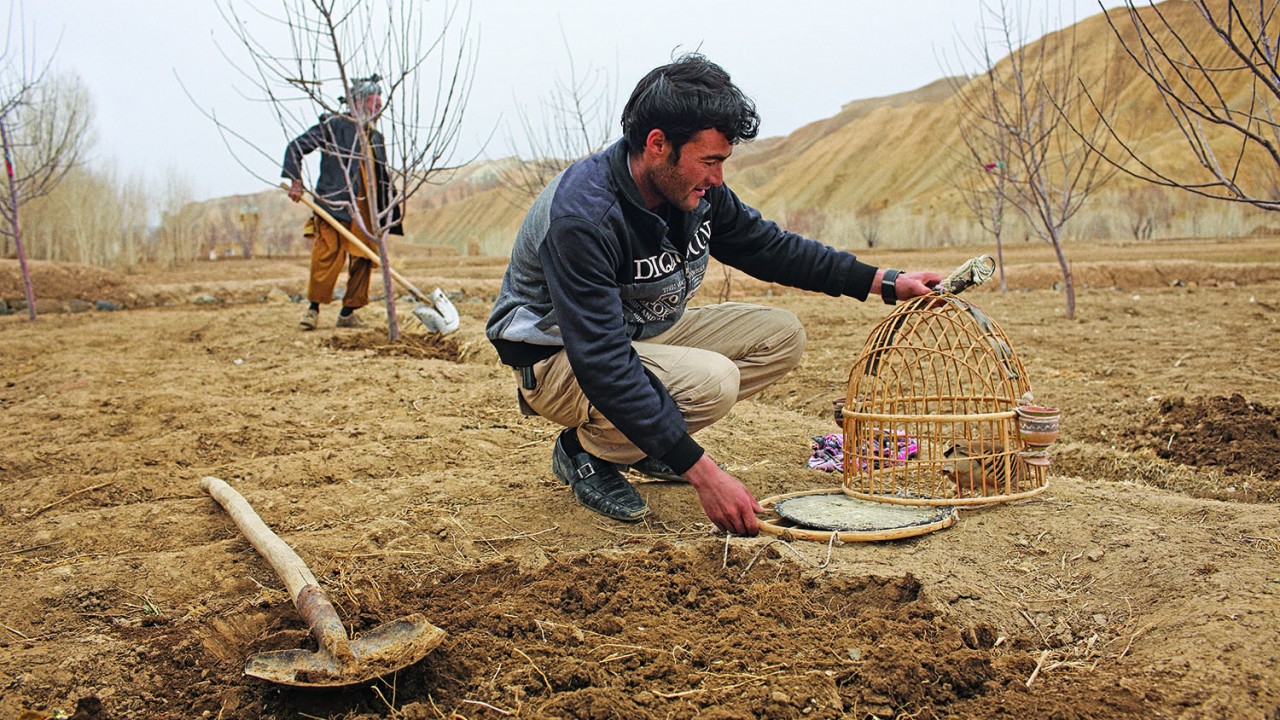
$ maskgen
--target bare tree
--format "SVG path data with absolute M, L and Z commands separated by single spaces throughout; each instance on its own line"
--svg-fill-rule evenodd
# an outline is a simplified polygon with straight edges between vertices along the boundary
M 451 168 L 462 115 L 470 92 L 474 60 L 467 38 L 469 20 L 459 14 L 459 2 L 447 0 L 436 24 L 423 18 L 421 1 L 403 0 L 369 3 L 358 0 L 282 0 L 281 9 L 270 14 L 252 4 L 223 0 L 219 9 L 248 56 L 247 66 L 239 67 L 254 84 L 258 95 L 267 100 L 288 139 L 312 125 L 316 115 L 354 115 L 343 101 L 359 78 L 377 76 L 384 85 L 385 106 L 372 118 L 352 118 L 363 134 L 354 150 L 333 149 L 346 168 L 373 181 L 385 166 L 387 197 L 369 191 L 370 211 L 367 219 L 360 210 L 361 200 L 354 186 L 345 198 L 325 198 L 326 205 L 344 205 L 362 233 L 376 242 L 385 287 L 390 341 L 400 338 L 386 240 L 409 199 L 440 172 Z M 287 29 L 288 47 L 277 47 L 251 31 L 255 19 Z M 227 137 L 245 141 L 243 136 L 214 118 Z M 264 157 L 275 159 L 278 153 L 249 145 Z M 372 129 L 374 125 L 384 141 L 380 148 Z M 385 164 L 374 161 L 385 154 Z
M 1120 198 L 1121 206 L 1126 214 L 1128 228 L 1134 240 L 1148 240 L 1152 238 L 1158 226 L 1168 223 L 1172 212 L 1171 202 L 1164 191 L 1152 185 L 1146 185 L 1126 190 Z
M 6 256 L 11 240 L 19 260 L 30 321 L 37 319 L 34 290 L 31 282 L 19 211 L 24 204 L 50 192 L 66 174 L 81 162 L 86 143 L 91 106 L 77 78 L 54 79 L 48 73 L 48 61 L 42 65 L 34 61 L 26 48 L 24 37 L 14 38 L 11 24 L 0 59 L 0 146 L 4 154 L 7 185 L 0 197 L 0 212 L 5 222 L 0 229 Z
M 858 212 L 858 228 L 860 234 L 866 242 L 868 248 L 874 248 L 879 244 L 882 217 L 886 204 L 884 202 L 865 204 Z
M 1187 3 L 1152 5 L 1141 10 L 1132 1 L 1106 18 L 1125 52 L 1158 93 L 1169 116 L 1201 170 L 1190 173 L 1179 167 L 1158 166 L 1118 130 L 1112 113 L 1095 102 L 1098 115 L 1106 120 L 1111 139 L 1117 140 L 1120 150 L 1105 157 L 1120 170 L 1155 185 L 1181 189 L 1204 197 L 1247 204 L 1271 211 L 1280 210 L 1280 186 L 1276 183 L 1280 162 L 1280 127 L 1275 114 L 1280 101 L 1280 77 L 1277 65 L 1280 37 L 1280 1 L 1264 0 L 1246 3 L 1235 0 L 1191 0 Z
M 959 104 L 966 116 L 961 127 L 984 128 L 969 131 L 974 144 L 969 153 L 984 165 L 993 161 L 988 153 L 1008 151 L 1004 172 L 999 174 L 1002 197 L 1027 220 L 1031 231 L 1054 248 L 1066 292 L 1066 316 L 1075 317 L 1075 286 L 1063 246 L 1063 228 L 1112 173 L 1098 152 L 1106 147 L 1104 124 L 1095 120 L 1090 127 L 1079 119 L 1084 92 L 1079 81 L 1079 49 L 1074 26 L 1042 37 L 1038 42 L 1028 43 L 1026 20 L 1018 16 L 1007 0 L 992 4 L 983 4 L 983 14 L 992 24 L 980 30 L 979 49 L 987 70 L 973 79 L 962 91 L 970 96 Z M 996 64 L 992 59 L 1007 52 L 1008 56 Z
M 246 204 L 241 208 L 238 218 L 239 235 L 238 239 L 243 258 L 253 258 L 254 248 L 258 241 L 260 233 L 260 211 L 256 205 Z
M 1008 289 L 1003 258 L 1003 241 L 1008 205 L 1011 161 L 1009 133 L 1002 127 L 984 120 L 987 116 L 986 109 L 999 104 L 999 98 L 989 94 L 998 92 L 998 85 L 989 81 L 968 87 L 974 79 L 970 76 L 947 74 L 953 90 L 953 101 L 957 107 L 958 130 L 961 142 L 952 183 L 960 194 L 966 206 L 977 219 L 981 228 L 992 236 L 995 244 L 997 269 L 1002 293 Z M 969 52 L 982 61 L 984 75 L 992 75 L 996 70 L 989 43 L 982 43 L 977 52 Z
M 536 117 L 524 106 L 517 107 L 517 121 L 521 138 L 516 138 L 508 129 L 508 142 L 517 151 L 517 157 L 500 171 L 500 181 L 513 202 L 523 207 L 540 193 L 553 178 L 576 160 L 602 150 L 616 132 L 616 116 L 614 112 L 616 79 L 603 69 L 590 66 L 580 75 L 569 44 L 562 31 L 562 38 L 568 60 L 569 74 L 567 80 L 557 75 L 553 91 L 541 102 L 540 111 Z

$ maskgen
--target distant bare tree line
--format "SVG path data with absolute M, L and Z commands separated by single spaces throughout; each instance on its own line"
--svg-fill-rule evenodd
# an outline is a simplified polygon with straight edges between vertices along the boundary
M 111 165 L 91 167 L 84 162 L 95 150 L 94 102 L 76 75 L 55 75 L 26 55 L 23 34 L 10 34 L 0 55 L 0 144 L 3 148 L 6 173 L 0 200 L 0 258 L 19 258 L 25 270 L 26 259 L 86 264 L 128 271 L 142 265 L 172 266 L 223 252 L 226 247 L 238 247 L 240 256 L 260 245 L 267 253 L 289 252 L 302 243 L 299 232 L 260 231 L 247 239 L 245 223 L 226 217 L 210 217 L 209 209 L 193 202 L 186 180 L 171 169 L 159 193 L 151 191 L 141 176 L 122 177 Z
M 981 78 L 993 96 L 999 82 L 1046 92 L 1053 86 L 1075 95 L 1086 89 L 1115 134 L 1091 135 L 1094 152 L 1150 185 L 1128 185 L 1097 196 L 1070 236 L 1091 237 L 1102 231 L 1142 241 L 1203 231 L 1239 234 L 1268 224 L 1245 209 L 1224 217 L 1221 229 L 1188 217 L 1193 207 L 1205 218 L 1204 205 L 1168 196 L 1175 188 L 1270 211 L 1280 197 L 1275 174 L 1257 173 L 1259 159 L 1280 157 L 1267 149 L 1280 146 L 1271 107 L 1280 100 L 1280 86 L 1275 85 L 1275 31 L 1257 18 L 1254 6 L 1224 0 L 1216 3 L 1190 2 L 1186 8 L 1202 19 L 1223 46 L 1206 54 L 1190 39 L 1191 25 L 1171 23 L 1162 8 L 1139 9 L 1134 2 L 1107 17 L 1128 56 L 1166 98 L 1166 109 L 1208 178 L 1175 177 L 1142 156 L 1142 147 L 1108 112 L 1104 91 L 1067 71 L 1051 81 L 1036 76 L 1044 46 L 1019 41 L 1016 23 L 997 28 L 1021 50 L 1006 60 L 1012 66 Z M 298 228 L 271 226 L 270 208 L 262 208 L 255 238 L 235 206 L 214 213 L 191 201 L 191 194 L 174 172 L 156 193 L 139 177 L 124 177 L 112 169 L 89 169 L 79 162 L 92 150 L 92 101 L 74 78 L 42 78 L 40 106 L 55 110 L 50 117 L 66 117 L 65 108 L 74 107 L 84 143 L 75 149 L 76 163 L 53 175 L 62 180 L 41 197 L 25 197 L 21 206 L 30 258 L 91 264 L 125 270 L 145 264 L 173 265 L 228 254 L 293 254 L 305 250 Z M 598 120 L 608 89 L 597 69 L 580 76 L 574 70 L 546 102 L 542 120 L 522 110 L 517 125 L 533 155 L 557 158 L 552 168 L 534 159 L 504 181 L 526 199 L 567 162 L 600 147 L 610 134 L 610 122 Z M 1059 123 L 1066 117 L 1028 91 L 1026 100 L 1040 103 L 1038 107 L 986 106 L 988 135 L 971 134 L 966 188 L 958 188 L 975 218 L 997 242 L 1022 241 L 1034 229 L 1023 217 L 1014 222 L 1002 202 L 1013 190 L 994 187 L 990 183 L 1030 183 L 1014 171 L 1007 136 L 991 131 L 1025 115 Z M 978 231 L 901 206 L 862 207 L 842 215 L 813 207 L 780 213 L 784 226 L 815 237 L 846 236 L 862 247 L 916 246 L 927 239 L 964 244 L 975 242 Z M 1081 188 L 1096 189 L 1096 181 L 1085 179 L 1055 184 L 1076 190 L 1075 200 L 1057 206 L 1078 213 Z M 977 49 L 995 72 L 1002 37 Z M 27 138 L 58 138 L 51 125 L 35 123 Z M 0 256 L 13 257 L 13 238 L 0 232 Z M 1064 31 L 1051 52 L 1072 50 L 1073 38 Z M 1069 156 L 1066 149 L 1040 155 L 1042 162 Z M 1076 112 L 1077 141 L 1089 118 Z M 1277 2 L 1258 5 L 1269 19 Z M 1044 139 L 1051 134 L 1042 130 L 1022 135 Z M 1230 79 L 1233 74 L 1255 78 L 1243 83 Z M 1065 237 L 1066 211 L 1058 231 Z
M 114 169 L 97 170 L 79 167 L 69 172 L 50 193 L 22 205 L 22 223 L 28 258 L 32 260 L 80 263 L 127 272 L 143 266 L 173 267 L 199 260 L 233 257 L 300 255 L 308 251 L 299 222 L 280 218 L 276 208 L 259 210 L 257 223 L 246 222 L 242 205 L 226 201 L 195 202 L 184 179 L 170 170 L 158 190 L 149 186 L 141 176 L 123 177 Z M 2 257 L 14 257 L 11 244 Z
M 1181 197 L 1176 191 L 1152 186 L 1117 185 L 1097 195 L 1075 216 L 1063 236 L 1068 248 L 1073 241 L 1099 240 L 1160 241 L 1164 239 L 1204 237 L 1238 237 L 1254 234 L 1272 234 L 1280 230 L 1280 225 L 1270 213 L 1251 207 L 1225 204 L 1205 199 Z M 888 205 L 873 219 L 854 208 L 843 212 L 812 209 L 779 210 L 774 216 L 783 228 L 851 250 L 968 246 L 987 253 L 992 243 L 991 228 L 982 226 L 980 217 L 961 204 L 938 206 Z M 1019 212 L 1005 214 L 1002 231 L 1005 246 L 1041 241 Z M 870 246 L 864 234 L 874 232 L 876 245 Z

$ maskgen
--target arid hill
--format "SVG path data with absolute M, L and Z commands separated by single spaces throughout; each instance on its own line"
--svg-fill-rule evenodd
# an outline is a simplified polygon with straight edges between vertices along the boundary
M 906 93 L 849 102 L 837 115 L 811 123 L 784 137 L 763 139 L 738 147 L 727 168 L 727 181 L 739 195 L 785 226 L 841 247 L 867 248 L 873 222 L 876 245 L 911 247 L 974 243 L 988 240 L 963 202 L 957 183 L 963 173 L 981 170 L 961 152 L 955 94 L 974 90 L 963 77 L 948 77 Z M 503 170 L 518 160 L 476 161 L 442 178 L 413 197 L 406 225 L 407 240 L 417 244 L 452 246 L 461 255 L 506 255 L 523 211 L 531 199 L 503 183 Z M 1043 43 L 1061 43 L 1074 33 L 1081 79 L 1101 98 L 1113 98 L 1116 126 L 1134 147 L 1161 166 L 1187 178 L 1201 172 L 1158 95 L 1125 52 L 1103 13 L 1034 42 L 1031 53 Z M 1067 228 L 1069 237 L 1124 237 L 1132 234 L 1135 214 L 1154 203 L 1164 209 L 1156 236 L 1177 237 L 1214 233 L 1232 235 L 1263 231 L 1269 220 L 1253 211 L 1199 200 L 1178 191 L 1158 189 L 1118 173 Z M 1217 43 L 1189 3 L 1169 1 L 1157 6 L 1196 48 L 1212 48 Z M 300 226 L 302 213 L 284 212 L 271 221 L 273 228 Z M 1129 42 L 1134 34 L 1119 9 L 1110 11 Z M 244 197 L 211 201 L 211 207 L 231 203 L 239 209 Z M 1252 89 L 1240 86 L 1234 99 L 1238 104 Z M 1222 51 L 1209 51 L 1205 57 L 1222 61 Z M 996 69 L 1008 70 L 1008 57 Z M 1135 193 L 1147 193 L 1144 200 L 1135 200 Z M 275 208 L 280 204 L 263 202 L 261 206 Z M 1261 171 L 1275 170 L 1264 162 Z M 1014 228 L 1018 240 L 1026 234 Z

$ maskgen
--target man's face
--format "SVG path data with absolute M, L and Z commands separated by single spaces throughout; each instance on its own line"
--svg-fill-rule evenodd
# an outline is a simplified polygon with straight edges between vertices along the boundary
M 694 210 L 709 188 L 723 184 L 723 164 L 731 154 L 733 147 L 721 132 L 715 129 L 705 129 L 693 135 L 681 149 L 677 161 L 673 146 L 667 144 L 662 160 L 654 165 L 652 177 L 654 188 L 663 199 L 680 210 L 687 212 Z
M 382 108 L 382 99 L 380 95 L 375 94 L 357 98 L 353 108 L 357 117 L 362 120 L 368 120 L 376 117 Z

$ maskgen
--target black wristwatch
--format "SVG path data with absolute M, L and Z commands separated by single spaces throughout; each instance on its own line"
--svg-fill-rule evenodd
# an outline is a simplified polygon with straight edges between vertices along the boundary
M 896 290 L 896 279 L 900 275 L 901 271 L 894 269 L 887 269 L 883 272 L 880 288 L 880 294 L 885 304 L 890 305 L 895 305 L 898 301 Z

